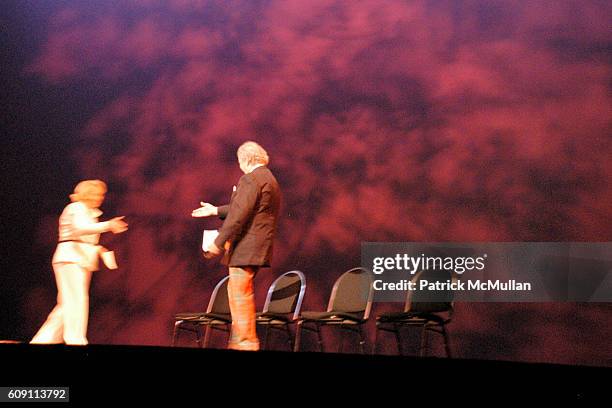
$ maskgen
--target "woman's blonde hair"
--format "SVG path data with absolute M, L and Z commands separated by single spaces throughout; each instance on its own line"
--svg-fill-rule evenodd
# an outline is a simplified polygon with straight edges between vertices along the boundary
M 82 201 L 87 200 L 93 193 L 98 192 L 106 193 L 107 189 L 106 183 L 101 180 L 85 180 L 78 183 L 74 189 L 74 193 L 69 195 L 71 202 Z

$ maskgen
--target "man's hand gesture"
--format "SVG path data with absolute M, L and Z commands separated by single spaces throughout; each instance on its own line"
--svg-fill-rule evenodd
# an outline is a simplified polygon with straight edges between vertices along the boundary
M 218 211 L 217 207 L 209 203 L 201 202 L 200 203 L 201 207 L 192 211 L 192 217 L 197 217 L 195 218 L 214 216 L 218 215 Z

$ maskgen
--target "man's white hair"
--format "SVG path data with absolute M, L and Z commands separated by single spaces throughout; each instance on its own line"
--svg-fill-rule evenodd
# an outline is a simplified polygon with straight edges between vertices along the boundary
M 243 162 L 249 165 L 261 164 L 266 165 L 269 163 L 269 157 L 267 153 L 263 147 L 257 143 L 252 141 L 247 141 L 238 148 L 237 155 L 240 162 Z

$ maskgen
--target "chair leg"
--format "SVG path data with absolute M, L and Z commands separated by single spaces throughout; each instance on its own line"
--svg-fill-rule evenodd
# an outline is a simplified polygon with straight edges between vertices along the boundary
M 400 327 L 397 326 L 399 325 L 394 324 L 393 326 L 393 330 L 395 337 L 399 355 L 402 356 L 404 355 L 403 351 L 402 342 L 400 331 Z
M 289 351 L 293 350 L 293 342 L 292 335 L 291 331 L 289 327 L 289 324 L 285 324 L 284 326 L 287 334 L 287 342 L 289 346 Z
M 294 345 L 293 352 L 298 352 L 300 347 L 301 339 L 301 332 L 303 321 L 298 321 L 296 325 L 296 329 Z
M 375 330 L 373 343 L 372 348 L 372 354 L 376 354 L 377 353 L 378 343 L 379 328 L 379 324 L 377 322 Z
M 199 348 L 202 348 L 202 336 L 201 329 L 199 325 L 197 325 L 196 328 L 196 341 L 198 345 Z
M 180 321 L 176 321 L 174 326 L 173 335 L 171 346 L 174 347 L 178 341 L 178 340 L 180 333 L 180 327 L 178 327 L 182 324 L 182 320 L 178 320 Z
M 270 331 L 270 325 L 268 324 L 269 325 L 265 325 L 265 332 L 263 344 L 262 350 L 266 350 L 269 337 Z
M 342 326 L 340 326 L 341 328 L 340 335 L 341 333 L 341 339 L 338 351 L 340 353 L 344 352 L 343 351 L 343 349 L 345 341 L 345 336 L 344 336 L 342 331 L 343 329 L 348 331 L 350 330 L 346 329 Z
M 323 341 L 321 333 L 320 326 L 318 323 L 315 323 L 315 326 L 317 335 L 317 339 L 320 351 L 320 352 L 324 352 L 324 348 Z
M 445 351 L 447 356 L 447 358 L 452 358 L 450 344 L 450 340 L 447 332 L 444 325 L 441 326 L 441 327 L 444 340 Z
M 204 335 L 203 348 L 207 348 L 209 343 L 211 333 L 211 329 L 210 325 L 206 325 L 205 333 Z
M 359 346 L 360 344 L 360 349 L 362 354 L 366 354 L 365 350 L 366 342 L 365 337 L 363 331 L 362 325 L 358 325 L 358 332 L 360 339 Z
M 428 325 L 424 324 L 422 329 L 421 338 L 421 342 L 419 355 L 423 358 L 426 354 L 428 335 L 427 330 L 427 326 Z

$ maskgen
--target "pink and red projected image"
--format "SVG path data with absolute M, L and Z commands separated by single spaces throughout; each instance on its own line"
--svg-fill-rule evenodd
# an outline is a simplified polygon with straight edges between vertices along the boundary
M 78 173 L 66 175 L 66 197 L 79 179 L 100 179 L 108 183 L 108 216 L 125 215 L 131 229 L 120 236 L 103 237 L 116 254 L 119 269 L 98 271 L 93 278 L 89 338 L 91 343 L 169 345 L 176 312 L 204 309 L 215 284 L 228 272 L 217 260 L 204 260 L 201 250 L 202 230 L 220 228 L 221 220 L 190 217 L 201 201 L 226 205 L 241 174 L 235 150 L 246 140 L 255 140 L 266 149 L 283 194 L 272 268 L 260 271 L 254 281 L 258 311 L 271 282 L 284 271 L 301 270 L 308 280 L 303 309 L 325 310 L 333 282 L 345 271 L 360 264 L 360 242 L 406 242 L 611 241 L 612 182 L 610 21 L 612 4 L 598 1 L 333 1 L 171 1 L 160 4 L 142 0 L 109 5 L 105 2 L 69 2 L 47 7 L 43 35 L 20 73 L 50 92 L 79 93 L 92 101 L 86 111 L 73 114 L 74 134 L 66 139 Z M 457 304 L 451 331 L 455 357 L 608 365 L 612 359 L 600 340 L 611 336 L 609 304 L 541 303 Z M 21 311 L 33 334 L 55 300 L 55 290 L 50 266 L 22 301 Z M 37 230 L 41 247 L 53 248 L 56 242 L 58 211 L 42 215 Z M 380 339 L 379 352 L 395 354 L 394 338 Z M 401 304 L 375 303 L 373 313 L 402 308 Z M 304 339 L 303 348 L 317 348 L 313 341 Z

